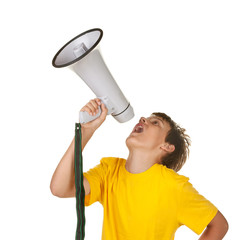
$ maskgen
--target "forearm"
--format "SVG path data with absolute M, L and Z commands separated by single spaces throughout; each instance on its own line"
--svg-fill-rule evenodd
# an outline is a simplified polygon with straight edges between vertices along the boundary
M 60 161 L 53 175 L 50 186 L 51 191 L 55 196 L 62 197 L 71 197 L 75 196 L 75 178 L 74 163 L 74 159 L 75 137 L 69 147 Z M 94 120 L 84 124 L 81 124 L 82 142 L 81 140 L 82 147 L 82 151 L 94 133 L 100 126 L 105 120 L 107 115 L 108 110 L 102 102 L 98 99 L 92 100 L 81 109 L 81 111 L 86 111 L 92 115 L 96 115 L 98 111 L 98 106 L 101 106 L 102 111 L 100 116 Z M 89 182 L 84 179 L 83 183 L 87 194 L 90 192 Z
M 52 177 L 50 188 L 53 195 L 60 197 L 71 197 L 75 196 L 75 181 L 74 160 L 74 153 L 75 143 L 75 139 L 74 137 L 70 145 L 62 158 L 59 163 Z M 86 129 L 82 126 L 81 130 L 82 132 L 82 150 L 83 150 L 87 143 L 89 141 L 92 136 L 94 132 L 94 130 L 90 129 Z

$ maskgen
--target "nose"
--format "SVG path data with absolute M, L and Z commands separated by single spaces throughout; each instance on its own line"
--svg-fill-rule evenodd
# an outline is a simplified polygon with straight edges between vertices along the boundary
M 147 123 L 147 119 L 143 117 L 141 117 L 139 122 L 142 123 Z

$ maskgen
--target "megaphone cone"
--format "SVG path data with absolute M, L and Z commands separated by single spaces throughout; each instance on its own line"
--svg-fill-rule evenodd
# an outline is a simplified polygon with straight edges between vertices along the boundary
M 100 50 L 98 45 L 101 40 L 104 32 L 99 28 L 95 28 L 82 33 L 71 40 L 60 49 L 54 57 L 52 63 L 55 68 L 68 67 L 78 75 L 88 86 L 95 94 L 97 98 L 101 99 L 108 109 L 108 114 L 111 114 L 118 122 L 125 122 L 133 118 L 134 114 L 133 109 L 122 92 L 108 69 L 101 55 Z M 85 123 L 94 119 L 100 115 L 92 116 L 85 112 L 80 112 L 80 123 Z

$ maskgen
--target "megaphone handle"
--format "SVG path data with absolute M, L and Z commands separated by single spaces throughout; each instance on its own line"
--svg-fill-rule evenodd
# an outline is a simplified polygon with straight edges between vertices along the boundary
M 88 112 L 84 111 L 80 111 L 79 116 L 79 122 L 83 124 L 84 124 L 93 120 L 97 118 L 101 115 L 101 109 L 99 105 L 98 107 L 98 113 L 95 115 L 90 115 Z

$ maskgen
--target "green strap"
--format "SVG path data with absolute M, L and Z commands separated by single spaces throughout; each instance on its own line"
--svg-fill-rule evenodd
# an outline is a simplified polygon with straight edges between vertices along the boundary
M 75 177 L 76 197 L 76 201 L 77 221 L 77 227 L 75 240 L 83 240 L 85 236 L 85 208 L 84 204 L 85 198 L 85 192 L 83 184 L 83 160 L 82 155 L 81 138 L 82 140 L 81 133 L 81 124 L 76 122 L 75 127 L 75 159 L 74 163 L 75 167 Z

